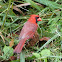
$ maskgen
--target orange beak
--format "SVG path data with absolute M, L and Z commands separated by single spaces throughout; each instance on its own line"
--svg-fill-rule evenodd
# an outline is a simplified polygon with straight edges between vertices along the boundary
M 40 17 L 36 20 L 38 21 L 42 21 Z

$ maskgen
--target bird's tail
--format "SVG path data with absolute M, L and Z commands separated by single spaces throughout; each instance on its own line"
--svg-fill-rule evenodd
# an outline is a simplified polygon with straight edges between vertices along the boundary
M 20 41 L 16 47 L 15 46 L 14 53 L 20 53 L 25 43 L 26 39 L 24 39 L 20 40 Z

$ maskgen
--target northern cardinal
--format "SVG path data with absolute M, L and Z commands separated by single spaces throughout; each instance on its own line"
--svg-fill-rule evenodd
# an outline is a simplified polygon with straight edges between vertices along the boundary
M 38 26 L 37 21 L 41 21 L 41 17 L 40 19 L 39 15 L 36 15 L 35 14 L 31 15 L 31 16 L 28 20 L 24 25 L 19 36 L 19 39 L 20 41 L 16 47 L 15 46 L 14 53 L 20 53 L 24 45 L 26 40 L 33 38 L 34 35 L 36 31 Z

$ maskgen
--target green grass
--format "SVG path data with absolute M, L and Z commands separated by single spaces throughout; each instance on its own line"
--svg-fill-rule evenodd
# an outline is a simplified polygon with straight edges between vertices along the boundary
M 13 47 L 11 47 L 9 45 L 10 42 L 13 38 L 14 43 L 13 45 L 14 47 L 17 43 L 18 45 L 19 40 L 18 39 L 19 35 L 15 34 L 17 33 L 21 30 L 24 24 L 28 19 L 30 16 L 30 15 L 35 14 L 40 14 L 38 15 L 42 18 L 42 22 L 38 22 L 39 27 L 38 31 L 39 35 L 39 38 L 45 37 L 49 37 L 51 39 L 49 40 L 44 44 L 40 47 L 37 45 L 36 47 L 36 45 L 31 48 L 32 49 L 26 49 L 26 47 L 24 51 L 23 49 L 23 51 L 20 55 L 20 59 L 16 60 L 12 60 L 9 62 L 16 62 L 14 61 L 19 62 L 23 62 L 21 61 L 26 62 L 32 61 L 32 62 L 36 61 L 34 62 L 42 62 L 40 61 L 45 62 L 61 62 L 62 58 L 62 0 L 22 0 L 24 1 L 16 0 L 8 0 L 7 2 L 3 2 L 6 0 L 0 0 L 0 52 L 1 50 L 0 56 L 0 60 L 2 61 L 7 60 L 8 62 L 10 55 L 14 55 L 13 54 Z M 30 3 L 30 5 L 25 7 L 19 7 L 19 9 L 24 13 L 22 14 L 21 12 L 21 15 L 18 11 L 16 15 L 15 11 L 14 13 L 13 6 L 18 4 L 14 3 L 15 1 L 19 3 Z M 44 50 L 44 53 L 41 53 L 44 54 L 46 55 L 46 51 L 48 54 L 47 50 L 44 49 L 47 49 L 51 52 L 50 53 L 49 56 L 46 56 L 40 55 L 42 54 L 40 53 Z M 10 48 L 11 48 L 11 50 L 12 54 L 10 52 L 9 54 L 7 53 Z M 40 5 L 41 4 L 40 6 L 36 4 L 37 1 Z M 34 54 L 30 53 L 33 52 L 34 52 Z M 52 45 L 50 44 L 51 42 L 52 44 Z M 48 47 L 45 46 L 48 45 Z M 17 57 L 16 54 L 15 56 Z M 5 48 L 6 45 L 6 49 Z M 8 51 L 7 49 L 8 47 Z M 22 56 L 22 60 L 21 58 Z M 6 51 L 6 54 L 5 52 Z

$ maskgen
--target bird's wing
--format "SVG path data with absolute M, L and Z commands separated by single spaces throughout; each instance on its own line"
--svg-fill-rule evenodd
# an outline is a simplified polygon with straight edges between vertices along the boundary
M 37 29 L 37 25 L 34 24 L 28 21 L 24 24 L 24 26 L 21 31 L 19 38 L 19 40 L 26 38 L 28 39 L 32 38 L 34 34 Z

